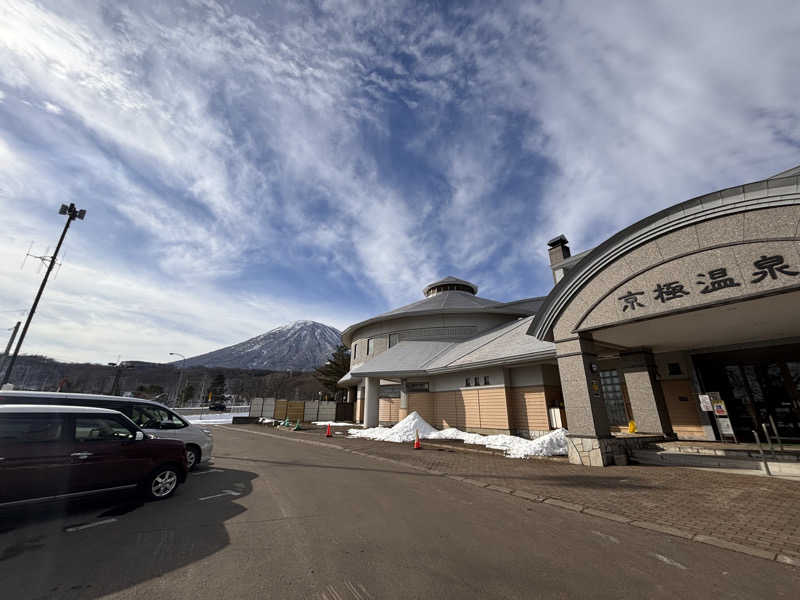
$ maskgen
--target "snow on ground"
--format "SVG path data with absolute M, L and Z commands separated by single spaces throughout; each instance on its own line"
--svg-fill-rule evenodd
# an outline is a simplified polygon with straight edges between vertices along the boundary
M 182 418 L 186 419 L 189 422 L 195 424 L 231 424 L 233 417 L 248 416 L 247 412 L 242 413 L 209 413 L 198 415 L 187 415 Z
M 313 425 L 318 426 L 323 426 L 331 425 L 332 427 L 339 426 L 352 426 L 355 424 L 351 422 L 346 422 L 324 421 L 317 421 L 312 423 Z
M 259 419 L 259 423 L 264 424 L 269 424 L 277 422 L 277 420 L 275 419 L 264 417 L 260 417 Z
M 414 441 L 417 431 L 421 439 L 444 440 L 462 440 L 466 444 L 480 445 L 493 449 L 504 450 L 507 457 L 514 458 L 524 458 L 530 456 L 551 456 L 567 454 L 567 445 L 566 430 L 559 429 L 533 440 L 502 434 L 488 436 L 464 432 L 454 428 L 439 431 L 428 423 L 415 411 L 391 428 L 381 427 L 366 429 L 348 429 L 348 437 L 361 438 L 400 443 Z

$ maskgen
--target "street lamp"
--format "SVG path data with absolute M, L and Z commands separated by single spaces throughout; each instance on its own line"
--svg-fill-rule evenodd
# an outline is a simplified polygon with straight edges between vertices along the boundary
M 174 356 L 178 356 L 182 358 L 181 367 L 179 371 L 179 376 L 178 383 L 176 387 L 176 392 L 174 405 L 177 406 L 180 399 L 180 394 L 182 386 L 183 375 L 185 364 L 186 357 L 182 354 L 173 352 L 169 352 L 169 355 Z
M 66 215 L 67 219 L 53 255 L 48 258 L 48 266 L 30 311 L 29 312 L 13 354 L 9 362 L 4 375 L 0 383 L 0 387 L 9 382 L 13 369 L 15 363 L 33 316 L 36 310 L 53 267 L 57 263 L 55 262 L 71 222 L 77 219 L 82 221 L 85 217 L 86 213 L 86 209 L 77 209 L 73 202 L 68 205 L 62 204 L 59 210 L 59 215 Z

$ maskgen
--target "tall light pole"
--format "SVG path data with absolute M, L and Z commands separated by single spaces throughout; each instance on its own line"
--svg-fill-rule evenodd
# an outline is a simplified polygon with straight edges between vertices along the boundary
M 49 257 L 47 269 L 27 318 L 12 356 L 7 367 L 0 386 L 9 382 L 13 368 L 32 319 L 44 290 L 51 272 L 56 262 L 57 257 L 71 222 L 77 219 L 84 220 L 87 211 L 83 209 L 78 210 L 73 202 L 68 205 L 62 204 L 60 208 L 59 214 L 68 216 L 66 222 L 52 257 Z
M 176 389 L 175 402 L 176 407 L 180 399 L 180 394 L 182 386 L 183 374 L 184 374 L 185 364 L 186 357 L 180 353 L 170 352 L 169 355 L 174 356 L 178 356 L 182 358 L 181 367 L 179 371 L 179 377 L 177 387 Z
M 21 322 L 17 321 L 16 325 L 12 328 L 9 328 L 9 330 L 13 330 L 3 354 L 0 358 L 0 370 L 2 370 L 2 367 L 6 360 L 8 356 L 9 352 L 18 332 Z

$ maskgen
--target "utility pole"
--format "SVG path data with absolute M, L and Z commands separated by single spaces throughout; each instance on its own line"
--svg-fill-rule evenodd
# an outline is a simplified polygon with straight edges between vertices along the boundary
M 179 353 L 174 352 L 170 352 L 169 355 L 174 356 L 178 356 L 182 358 L 182 362 L 179 371 L 179 375 L 174 397 L 173 406 L 178 406 L 182 399 L 181 399 L 180 395 L 183 385 L 183 379 L 185 367 L 185 363 L 186 357 Z
M 108 363 L 108 366 L 112 366 L 116 368 L 111 388 L 109 395 L 115 396 L 120 395 L 120 384 L 121 374 L 123 366 L 119 360 L 117 363 Z
M 2 371 L 2 367 L 5 362 L 7 358 L 12 345 L 15 339 L 21 323 L 19 320 L 14 327 L 2 357 L 0 357 L 0 371 Z
M 13 354 L 6 369 L 5 375 L 0 383 L 0 387 L 9 382 L 13 368 L 32 319 L 44 290 L 67 232 L 72 221 L 77 219 L 82 220 L 85 218 L 86 210 L 82 209 L 78 210 L 73 202 L 69 206 L 62 204 L 58 214 L 67 215 L 67 219 L 53 255 L 49 257 L 47 269 L 23 328 Z
M 202 383 L 201 388 L 200 398 L 200 402 L 201 406 L 205 401 L 205 397 L 206 389 L 208 381 L 208 375 L 206 371 L 204 371 Z

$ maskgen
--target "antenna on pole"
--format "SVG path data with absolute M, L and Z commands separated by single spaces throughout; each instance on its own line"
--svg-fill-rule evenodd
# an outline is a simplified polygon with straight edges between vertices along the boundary
M 61 261 L 56 262 L 56 267 L 57 267 L 54 275 L 53 276 L 53 280 L 57 279 L 58 275 L 60 272 L 61 266 L 62 268 L 64 257 L 65 259 L 66 252 L 63 252 Z
M 37 274 L 41 274 L 42 269 L 47 261 L 48 263 L 52 259 L 49 254 L 50 249 L 48 245 L 45 252 L 42 256 L 35 257 L 39 259 L 39 266 L 37 270 Z
M 34 244 L 34 240 L 33 242 L 32 240 L 27 251 L 23 259 L 22 263 L 20 267 L 21 271 L 24 267 L 28 257 L 32 255 L 30 253 Z
M 47 267 L 49 270 L 51 263 L 60 268 L 62 264 L 61 262 L 56 262 L 56 255 L 49 255 L 50 249 L 48 245 L 43 255 L 36 255 L 31 253 L 34 242 L 32 241 L 27 252 L 26 253 L 20 268 L 22 270 L 26 263 L 28 257 L 30 257 L 38 260 L 40 264 L 37 270 L 37 274 L 41 274 L 43 268 Z

